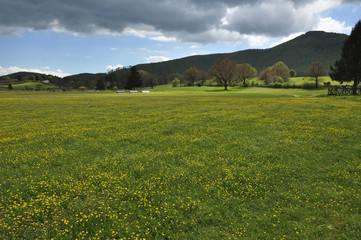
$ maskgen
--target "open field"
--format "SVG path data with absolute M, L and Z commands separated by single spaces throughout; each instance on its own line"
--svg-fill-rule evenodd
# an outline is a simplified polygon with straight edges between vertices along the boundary
M 181 88 L 159 87 L 149 94 L 117 94 L 113 92 L 0 92 L 0 239 L 141 239 L 351 239 L 361 239 L 361 96 L 328 97 L 326 89 L 308 91 L 299 89 L 235 88 L 225 92 L 218 88 Z

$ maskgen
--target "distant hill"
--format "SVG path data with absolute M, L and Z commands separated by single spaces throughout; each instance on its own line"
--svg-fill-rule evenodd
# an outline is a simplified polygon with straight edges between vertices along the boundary
M 50 75 L 40 73 L 32 72 L 17 72 L 15 73 L 14 73 L 2 76 L 3 77 L 7 76 L 11 79 L 16 79 L 20 78 L 27 79 L 31 76 L 38 76 L 42 78 L 43 80 L 47 78 L 47 76 L 48 76 Z
M 96 81 L 101 78 L 107 75 L 104 73 L 98 73 L 94 74 L 90 73 L 80 73 L 82 74 L 78 74 L 69 76 L 62 78 L 71 81 L 76 81 L 74 82 L 81 81 Z
M 317 61 L 323 63 L 327 68 L 339 58 L 344 40 L 348 37 L 346 34 L 328 33 L 321 31 L 310 31 L 294 39 L 279 45 L 272 48 L 262 50 L 258 49 L 238 51 L 239 52 L 220 54 L 202 55 L 192 56 L 164 62 L 137 65 L 137 68 L 158 75 L 164 72 L 171 73 L 184 73 L 189 67 L 194 66 L 202 70 L 207 71 L 216 59 L 228 58 L 239 63 L 248 63 L 255 67 L 259 72 L 279 61 L 283 61 L 290 69 L 294 69 L 300 77 L 301 76 L 307 73 L 310 63 Z
M 51 83 L 55 84 L 60 87 L 71 87 L 76 88 L 80 86 L 85 86 L 89 88 L 94 88 L 95 84 L 97 80 L 106 76 L 106 73 L 99 73 L 95 74 L 89 73 L 83 73 L 69 76 L 62 78 L 56 77 L 56 76 L 39 73 L 33 72 L 19 72 L 6 75 L 0 77 L 0 84 L 8 84 L 8 82 L 3 80 L 7 76 L 11 79 L 15 79 L 17 84 L 22 83 L 28 81 L 51 80 Z
M 95 85 L 98 80 L 105 77 L 107 75 L 104 73 L 99 73 L 95 74 L 89 73 L 80 73 L 82 74 L 78 74 L 69 76 L 63 78 L 62 85 L 67 87 L 78 88 L 82 86 L 84 86 L 88 88 L 88 89 L 92 89 L 95 88 Z
M 97 80 L 100 78 L 105 76 L 107 74 L 105 73 L 98 73 L 94 74 L 90 73 L 80 73 L 82 74 L 69 75 L 71 76 L 64 77 L 64 79 L 68 79 L 70 81 L 78 81 L 93 80 Z M 17 73 L 7 74 L 9 75 L 0 76 L 0 77 L 4 78 L 3 77 L 7 76 L 11 79 L 16 79 L 20 77 L 24 79 L 28 79 L 31 76 L 40 76 L 44 79 L 48 78 L 47 77 L 47 76 L 51 76 L 56 77 L 52 75 L 51 75 L 33 72 L 15 72 Z

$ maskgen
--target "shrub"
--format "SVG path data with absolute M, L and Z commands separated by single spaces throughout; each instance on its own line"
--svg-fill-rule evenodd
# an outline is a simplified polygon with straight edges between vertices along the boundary
M 297 77 L 297 74 L 295 70 L 293 69 L 291 69 L 289 73 L 290 75 L 290 77 Z
M 273 82 L 283 83 L 284 81 L 284 79 L 283 78 L 278 76 L 274 76 L 273 78 Z
M 316 84 L 314 83 L 306 82 L 302 84 L 302 88 L 307 89 L 312 89 L 316 88 Z
M 180 85 L 180 80 L 177 78 L 175 78 L 171 83 L 173 87 L 176 87 Z
M 283 86 L 283 84 L 279 82 L 276 82 L 269 84 L 268 87 L 273 88 L 282 88 Z

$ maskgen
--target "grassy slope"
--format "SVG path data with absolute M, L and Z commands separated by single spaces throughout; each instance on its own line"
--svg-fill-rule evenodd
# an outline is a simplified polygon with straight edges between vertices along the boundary
M 27 88 L 30 88 L 35 89 L 39 87 L 37 86 L 41 86 L 40 89 L 55 88 L 57 88 L 57 86 L 48 84 L 46 84 L 39 82 L 24 82 L 26 83 L 16 84 L 12 84 L 14 90 L 23 90 Z M 1 88 L 5 88 L 5 89 L 9 86 L 5 85 L 2 85 Z
M 82 93 L 13 92 L 1 93 L 0 138 L 0 234 L 1 239 L 26 238 L 86 239 L 127 238 L 144 237 L 148 239 L 226 239 L 231 238 L 264 239 L 360 239 L 361 197 L 361 177 L 360 97 L 325 97 L 326 90 L 315 91 L 253 88 L 244 89 L 234 88 L 226 93 L 219 88 L 174 88 L 163 86 L 148 94 Z

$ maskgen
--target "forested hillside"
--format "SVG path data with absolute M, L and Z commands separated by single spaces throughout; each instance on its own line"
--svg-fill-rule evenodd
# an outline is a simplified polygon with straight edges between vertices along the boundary
M 294 39 L 272 48 L 262 50 L 258 49 L 239 51 L 234 53 L 193 56 L 164 62 L 147 64 L 141 64 L 137 66 L 140 69 L 158 75 L 164 72 L 171 73 L 184 73 L 190 66 L 194 66 L 200 70 L 207 71 L 216 59 L 228 58 L 239 63 L 248 63 L 255 67 L 259 72 L 279 61 L 283 61 L 286 65 L 295 70 L 300 75 L 304 75 L 307 71 L 310 63 L 317 61 L 323 63 L 327 68 L 339 58 L 342 45 L 347 36 L 343 34 L 329 33 L 318 31 L 313 31 L 304 34 Z

